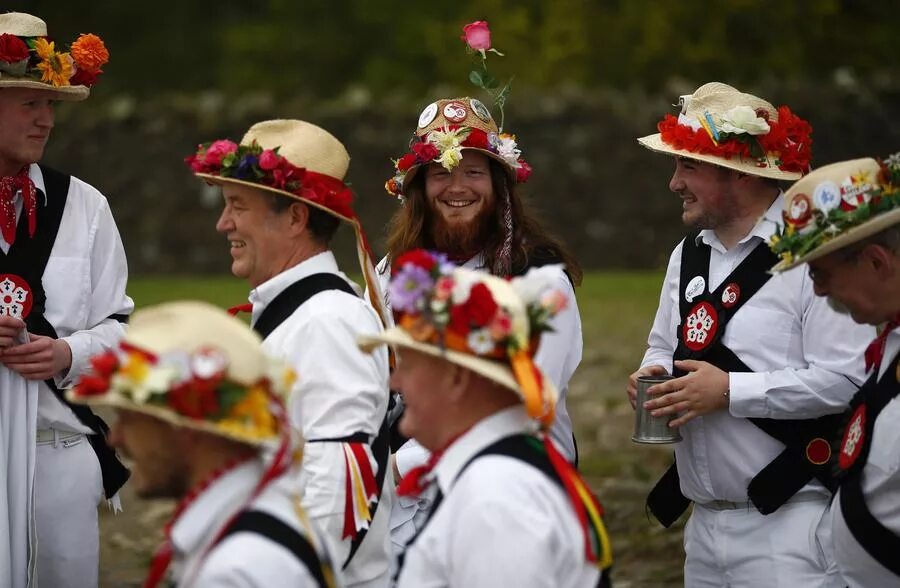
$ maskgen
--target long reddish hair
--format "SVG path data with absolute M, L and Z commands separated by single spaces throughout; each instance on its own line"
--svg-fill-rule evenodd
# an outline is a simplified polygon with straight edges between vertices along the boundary
M 496 204 L 489 221 L 496 230 L 488 231 L 482 249 L 487 267 L 495 274 L 521 275 L 530 267 L 556 262 L 564 264 L 566 273 L 574 285 L 581 285 L 583 274 L 580 265 L 563 243 L 542 226 L 529 206 L 518 194 L 508 175 L 497 161 L 489 159 L 493 190 L 496 197 Z M 387 255 L 389 261 L 407 251 L 418 248 L 434 249 L 434 244 L 427 230 L 430 209 L 425 197 L 424 170 L 419 171 L 405 190 L 405 202 L 389 220 L 387 232 Z M 501 253 L 504 243 L 506 232 L 502 211 L 508 196 L 512 220 L 512 237 L 509 270 L 505 271 L 502 267 Z

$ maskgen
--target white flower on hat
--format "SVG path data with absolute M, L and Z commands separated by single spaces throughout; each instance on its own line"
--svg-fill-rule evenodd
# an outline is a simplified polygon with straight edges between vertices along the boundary
M 467 337 L 467 343 L 470 349 L 479 355 L 484 355 L 492 351 L 495 347 L 495 343 L 491 336 L 490 332 L 488 328 L 483 328 L 470 331 Z
M 451 171 L 461 162 L 462 156 L 462 149 L 457 147 L 458 148 L 452 148 L 442 152 L 437 161 L 443 167 L 449 171 Z
M 762 135 L 766 134 L 770 131 L 770 127 L 767 121 L 763 118 L 758 116 L 754 110 L 748 106 L 742 105 L 734 107 L 721 116 L 721 123 L 719 130 L 725 133 L 737 134 Z
M 546 291 L 555 287 L 557 278 L 560 272 L 563 268 L 563 264 L 552 264 L 543 266 L 531 268 L 524 276 L 513 278 L 510 284 L 526 305 L 540 303 L 541 297 Z
M 454 283 L 451 295 L 452 305 L 458 305 L 463 304 L 468 300 L 472 286 L 477 282 L 477 276 L 468 272 L 457 272 L 454 276 Z
M 521 167 L 518 160 L 521 155 L 521 150 L 517 148 L 517 143 L 514 135 L 504 133 L 498 136 L 497 145 L 497 154 L 515 168 Z

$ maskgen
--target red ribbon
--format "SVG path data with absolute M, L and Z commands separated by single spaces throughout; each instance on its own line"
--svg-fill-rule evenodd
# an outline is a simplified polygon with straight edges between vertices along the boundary
M 230 307 L 227 311 L 230 315 L 235 316 L 239 313 L 244 312 L 252 312 L 252 303 L 246 303 L 240 304 Z
M 867 373 L 873 369 L 877 371 L 880 369 L 880 365 L 884 354 L 887 336 L 900 325 L 900 316 L 897 316 L 886 324 L 880 334 L 870 343 L 865 352 L 865 368 Z
M 0 232 L 6 242 L 10 245 L 14 243 L 16 236 L 16 227 L 17 223 L 14 199 L 17 193 L 21 190 L 24 202 L 23 211 L 26 215 L 28 224 L 29 237 L 33 237 L 36 230 L 36 187 L 28 175 L 28 165 L 17 174 L 13 176 L 7 176 L 0 178 Z

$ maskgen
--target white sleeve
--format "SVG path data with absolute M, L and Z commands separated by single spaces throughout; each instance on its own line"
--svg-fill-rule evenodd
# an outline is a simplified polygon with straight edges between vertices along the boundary
M 673 328 L 678 322 L 672 319 L 678 315 L 678 309 L 680 274 L 683 241 L 672 251 L 660 295 L 659 304 L 648 339 L 648 347 L 641 363 L 641 368 L 653 365 L 659 365 L 665 368 L 668 373 L 672 373 L 673 364 L 673 357 L 677 343 L 677 337 Z
M 550 324 L 551 330 L 542 334 L 539 346 L 534 361 L 544 374 L 551 380 L 559 391 L 567 388 L 570 379 L 582 357 L 582 332 L 580 316 L 574 289 L 566 274 L 561 269 L 554 286 L 566 295 L 568 303 L 564 310 L 551 319 Z

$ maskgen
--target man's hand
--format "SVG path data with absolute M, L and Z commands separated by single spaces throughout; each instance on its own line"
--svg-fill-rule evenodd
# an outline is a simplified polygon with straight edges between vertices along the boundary
M 707 362 L 688 360 L 675 362 L 675 366 L 690 373 L 684 376 L 648 388 L 648 395 L 662 397 L 649 400 L 644 404 L 654 417 L 659 417 L 682 413 L 678 418 L 669 423 L 669 427 L 679 427 L 696 417 L 728 408 L 729 374 Z
M 636 406 L 636 392 L 637 378 L 641 376 L 646 376 L 667 375 L 668 373 L 666 369 L 659 365 L 651 365 L 640 369 L 629 376 L 627 388 L 627 393 L 631 404 L 634 409 Z
M 0 352 L 10 346 L 15 345 L 20 332 L 25 328 L 25 323 L 20 319 L 4 315 L 0 317 Z
M 8 368 L 18 373 L 25 378 L 31 380 L 47 380 L 70 368 L 72 359 L 71 350 L 65 341 L 48 337 L 30 334 L 31 342 L 11 347 L 7 347 L 0 350 L 0 361 Z

